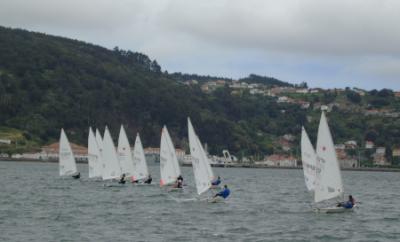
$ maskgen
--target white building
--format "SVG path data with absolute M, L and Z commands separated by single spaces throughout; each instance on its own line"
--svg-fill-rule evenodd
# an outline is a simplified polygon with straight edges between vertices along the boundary
M 262 161 L 256 161 L 255 164 L 262 165 L 264 165 L 276 167 L 297 167 L 297 159 L 291 156 L 282 155 L 278 155 L 274 154 L 276 155 L 271 155 L 267 157 Z
M 7 144 L 11 144 L 11 140 L 7 139 L 0 139 L 0 143 Z
M 285 103 L 289 101 L 289 98 L 286 96 L 282 96 L 278 97 L 278 98 L 277 102 L 280 103 Z
M 365 148 L 368 149 L 373 149 L 374 147 L 374 142 L 370 141 L 366 141 Z
M 300 89 L 296 89 L 296 93 L 305 94 L 309 93 L 308 92 L 308 89 L 304 88 Z

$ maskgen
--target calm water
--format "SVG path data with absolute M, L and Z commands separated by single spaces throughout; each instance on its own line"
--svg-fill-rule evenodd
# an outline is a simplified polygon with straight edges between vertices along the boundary
M 343 172 L 343 176 L 346 192 L 353 194 L 362 203 L 354 213 L 340 214 L 315 214 L 310 208 L 311 197 L 306 191 L 301 170 L 214 168 L 215 173 L 221 175 L 232 190 L 232 196 L 226 203 L 212 204 L 200 201 L 191 201 L 195 193 L 192 181 L 192 172 L 190 167 L 183 168 L 185 181 L 189 184 L 184 193 L 167 193 L 156 186 L 104 187 L 103 182 L 87 181 L 87 165 L 78 165 L 84 177 L 80 180 L 59 179 L 57 164 L 0 162 L 0 241 L 196 241 L 384 241 L 400 241 L 400 173 L 358 172 Z M 150 167 L 157 184 L 159 175 L 157 166 Z

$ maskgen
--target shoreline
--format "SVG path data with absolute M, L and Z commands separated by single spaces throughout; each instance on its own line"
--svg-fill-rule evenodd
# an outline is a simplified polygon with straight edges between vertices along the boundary
M 302 170 L 302 167 L 293 167 L 273 166 L 262 165 L 248 164 L 230 164 L 226 165 L 218 164 L 211 164 L 212 167 L 231 168 L 244 168 L 265 169 L 281 169 L 298 170 Z M 339 170 L 346 171 L 364 171 L 383 172 L 400 172 L 400 168 L 377 167 L 359 167 L 357 168 L 342 168 Z M 180 166 L 191 166 L 191 164 L 183 164 Z
M 229 164 L 225 165 L 221 164 L 211 164 L 212 167 L 229 168 L 242 168 L 265 169 L 279 169 L 298 170 L 302 170 L 302 167 L 293 167 L 271 166 L 264 165 L 246 164 Z M 378 167 L 360 167 L 356 168 L 341 168 L 342 171 L 361 171 L 382 172 L 400 172 L 400 168 Z M 56 163 L 59 161 L 57 160 L 45 160 L 23 159 L 19 159 L 5 158 L 1 157 L 0 162 L 26 162 L 49 163 Z M 89 162 L 85 161 L 78 160 L 76 163 L 81 164 L 86 164 Z M 193 165 L 189 164 L 181 164 L 182 167 L 190 167 Z

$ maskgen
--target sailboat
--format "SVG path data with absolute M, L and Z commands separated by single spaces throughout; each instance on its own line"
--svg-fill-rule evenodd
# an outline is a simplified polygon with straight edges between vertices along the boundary
M 104 134 L 103 143 L 104 148 L 103 151 L 102 156 L 104 160 L 104 165 L 103 174 L 102 176 L 103 180 L 107 180 L 116 179 L 120 178 L 121 174 L 121 170 L 116 150 L 111 136 L 108 127 L 106 126 Z
M 209 161 L 206 153 L 203 148 L 199 139 L 195 132 L 189 117 L 188 120 L 188 133 L 189 139 L 190 153 L 192 157 L 192 164 L 196 187 L 198 196 L 206 192 L 210 189 L 212 185 L 211 183 L 214 179 L 214 175 Z M 216 200 L 212 200 L 212 202 L 216 202 Z
M 100 150 L 97 143 L 96 138 L 93 131 L 91 127 L 89 127 L 88 144 L 88 160 L 89 174 L 89 178 L 97 178 L 102 177 L 101 167 L 101 163 Z
M 100 129 L 96 129 L 95 137 L 97 144 L 99 152 L 99 156 L 98 158 L 99 162 L 97 163 L 99 172 L 100 172 L 100 177 L 103 177 L 105 173 L 105 165 L 103 155 L 104 146 L 103 143 L 103 139 L 99 130 Z
M 165 125 L 162 130 L 160 148 L 160 185 L 161 187 L 174 184 L 177 180 L 178 176 L 181 175 L 181 172 L 175 149 L 168 131 Z
M 125 130 L 123 126 L 121 125 L 118 142 L 118 147 L 117 149 L 118 153 L 118 157 L 121 168 L 121 172 L 125 174 L 127 178 L 132 177 L 134 174 L 134 169 L 132 153 L 131 149 Z
M 149 174 L 147 165 L 146 161 L 143 147 L 139 134 L 137 134 L 134 147 L 133 156 L 133 165 L 134 169 L 133 171 L 132 182 L 143 181 L 143 180 L 148 178 Z
M 317 156 L 315 151 L 311 143 L 307 133 L 304 127 L 302 127 L 301 142 L 301 156 L 302 160 L 305 183 L 307 188 L 309 192 L 314 192 L 316 184 L 317 168 L 316 166 L 317 162 Z
M 316 151 L 318 157 L 317 162 L 317 166 L 320 172 L 317 173 L 316 185 L 314 195 L 314 202 L 317 204 L 321 202 L 333 199 L 340 199 L 340 201 L 344 201 L 344 192 L 339 164 L 337 158 L 335 149 L 330 130 L 327 122 L 326 117 L 324 112 L 322 112 L 321 118 L 318 131 L 318 135 Z M 331 213 L 339 213 L 348 211 L 352 211 L 352 209 L 348 209 L 341 207 L 335 207 L 317 208 L 316 207 L 316 211 L 320 212 Z
M 63 129 L 61 129 L 61 133 L 59 143 L 59 172 L 60 176 L 71 176 L 75 178 L 79 178 L 77 170 L 76 162 L 69 142 L 67 137 Z

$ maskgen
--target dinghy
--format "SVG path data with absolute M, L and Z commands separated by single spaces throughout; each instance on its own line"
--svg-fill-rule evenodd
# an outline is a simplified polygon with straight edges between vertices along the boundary
M 137 134 L 133 153 L 133 171 L 132 182 L 142 182 L 149 177 L 149 174 L 142 143 L 139 134 Z
M 195 181 L 197 192 L 199 196 L 203 194 L 208 191 L 212 185 L 211 183 L 214 179 L 214 175 L 209 161 L 206 153 L 203 148 L 199 139 L 195 132 L 190 120 L 188 117 L 188 133 L 189 139 L 190 153 L 192 157 L 192 164 Z M 215 203 L 216 202 L 223 202 L 223 200 L 212 198 L 211 199 L 207 199 L 207 201 Z
M 61 129 L 61 133 L 59 143 L 59 172 L 60 176 L 70 176 L 75 178 L 79 178 L 80 174 L 77 172 L 77 168 L 75 159 L 69 142 L 67 137 L 63 129 Z
M 316 183 L 317 170 L 316 166 L 317 162 L 317 156 L 315 151 L 311 143 L 306 131 L 304 127 L 302 127 L 301 142 L 301 153 L 303 169 L 306 187 L 307 187 L 308 191 L 313 192 L 314 192 Z
M 131 149 L 125 130 L 123 126 L 121 125 L 118 142 L 118 147 L 117 149 L 118 153 L 118 157 L 121 168 L 122 173 L 126 174 L 126 178 L 131 178 L 134 174 L 134 169 L 132 153 Z
M 106 126 L 104 134 L 103 144 L 104 148 L 103 150 L 104 168 L 102 177 L 104 181 L 105 180 L 119 179 L 122 173 L 121 172 L 120 164 L 119 163 L 117 153 L 111 136 L 107 126 Z
M 97 143 L 96 138 L 93 131 L 91 127 L 89 127 L 88 144 L 88 160 L 89 174 L 89 178 L 101 178 L 102 176 L 101 163 L 100 150 Z
M 176 154 L 175 148 L 172 141 L 166 126 L 164 126 L 162 130 L 160 146 L 160 187 L 169 186 L 174 184 L 177 182 L 177 178 L 181 175 L 181 172 L 178 160 Z M 183 189 L 179 188 L 170 187 L 169 191 L 178 191 Z
M 316 177 L 316 183 L 314 195 L 314 201 L 316 204 L 333 199 L 340 199 L 339 202 L 344 201 L 344 192 L 339 164 L 337 158 L 335 148 L 326 118 L 325 114 L 323 111 L 322 113 L 318 131 L 317 148 L 317 166 L 319 170 Z M 318 212 L 329 213 L 340 213 L 354 210 L 348 208 L 333 206 L 329 207 L 318 207 L 314 210 Z

